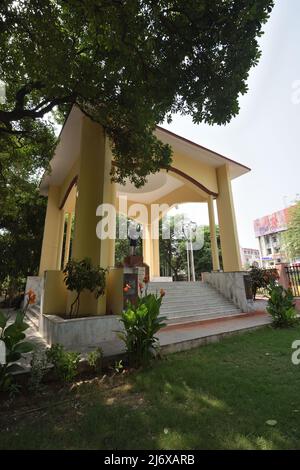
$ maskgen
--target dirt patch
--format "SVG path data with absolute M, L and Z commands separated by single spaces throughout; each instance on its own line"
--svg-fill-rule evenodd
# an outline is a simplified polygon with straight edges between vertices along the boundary
M 129 376 L 136 372 L 127 370 L 120 374 L 103 375 L 102 377 L 90 378 L 80 378 L 71 384 L 60 384 L 56 382 L 50 383 L 42 387 L 38 393 L 27 391 L 12 398 L 0 399 L 0 427 L 6 431 L 13 430 L 21 423 L 34 423 L 36 420 L 53 413 L 58 424 L 65 421 L 69 416 L 73 418 L 80 417 L 83 413 L 83 409 L 87 406 L 98 401 L 108 406 L 120 405 L 125 405 L 132 409 L 136 409 L 146 404 L 143 395 L 134 391 Z M 58 408 L 61 412 L 57 413 Z

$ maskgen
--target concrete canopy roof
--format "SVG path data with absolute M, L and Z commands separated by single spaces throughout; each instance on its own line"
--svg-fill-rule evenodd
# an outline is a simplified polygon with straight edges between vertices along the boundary
M 231 179 L 234 179 L 252 170 L 251 169 L 233 160 L 196 143 L 159 126 L 158 125 L 155 134 L 159 140 L 170 145 L 177 152 L 183 155 L 186 155 L 194 159 L 213 167 L 217 168 L 227 164 L 229 168 Z
M 80 150 L 81 128 L 81 120 L 83 113 L 77 106 L 73 106 L 61 130 L 56 148 L 53 157 L 50 162 L 51 171 L 44 174 L 40 184 L 40 193 L 47 196 L 49 185 L 59 186 L 61 185 L 79 156 Z M 178 153 L 215 168 L 221 167 L 225 164 L 228 164 L 231 179 L 236 178 L 250 171 L 250 168 L 228 158 L 187 139 L 171 132 L 157 125 L 155 134 L 161 141 L 170 145 L 174 152 Z M 162 176 L 161 173 L 149 176 L 149 182 L 142 188 L 138 190 L 129 183 L 118 190 L 123 193 L 139 193 L 139 199 L 143 199 L 142 192 L 146 198 L 150 186 L 152 191 L 159 191 L 159 183 L 162 177 L 166 183 L 166 175 Z M 167 181 L 175 189 L 177 184 L 174 177 L 168 176 Z

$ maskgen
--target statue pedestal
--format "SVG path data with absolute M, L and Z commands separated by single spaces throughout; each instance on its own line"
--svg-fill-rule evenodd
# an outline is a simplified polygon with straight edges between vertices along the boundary
M 144 284 L 145 277 L 149 278 L 149 267 L 143 261 L 143 256 L 130 255 L 124 259 L 123 277 L 123 281 L 124 289 L 123 287 L 124 308 L 126 304 L 129 300 L 132 304 L 136 304 L 138 297 L 140 293 L 139 288 L 139 283 Z
M 110 269 L 107 282 L 107 314 L 116 314 L 120 315 L 125 308 L 128 301 L 135 305 L 136 305 L 140 292 L 139 287 L 139 283 L 144 284 L 145 277 L 149 280 L 149 266 L 143 262 L 143 256 L 129 256 L 124 259 L 123 265 Z
M 123 271 L 123 291 L 124 309 L 128 301 L 134 305 L 136 304 L 139 294 L 139 284 L 142 283 L 145 277 L 145 267 L 138 266 L 136 267 L 132 267 L 124 266 Z
M 124 259 L 124 267 L 139 267 L 144 266 L 143 260 L 143 256 L 130 255 L 125 258 Z

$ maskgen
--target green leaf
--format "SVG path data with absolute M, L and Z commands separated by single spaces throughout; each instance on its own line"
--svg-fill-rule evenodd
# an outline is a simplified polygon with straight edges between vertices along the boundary
M 0 328 L 4 329 L 7 323 L 8 319 L 8 318 L 1 310 L 0 313 Z
M 19 343 L 14 347 L 13 352 L 16 352 L 22 354 L 30 352 L 34 349 L 34 345 L 32 343 L 28 342 L 21 342 L 23 343 Z
M 12 351 L 14 352 L 9 352 L 6 357 L 7 364 L 8 363 L 18 361 L 21 357 L 21 353 L 17 352 L 16 352 Z

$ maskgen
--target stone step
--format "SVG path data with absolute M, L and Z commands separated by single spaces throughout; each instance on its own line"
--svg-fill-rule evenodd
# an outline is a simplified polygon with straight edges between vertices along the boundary
M 195 306 L 191 306 L 187 305 L 184 307 L 177 307 L 177 306 L 170 308 L 160 309 L 161 314 L 163 315 L 167 315 L 168 316 L 177 313 L 184 315 L 188 314 L 190 312 L 196 312 L 200 313 L 204 312 L 222 312 L 227 313 L 228 311 L 232 311 L 241 312 L 238 308 L 233 305 L 207 305 L 203 307 L 194 305 Z
M 240 312 L 232 312 L 225 315 L 221 312 L 222 313 L 216 313 L 197 315 L 191 315 L 183 317 L 182 316 L 169 318 L 165 321 L 166 325 L 166 329 L 168 326 L 183 325 L 187 326 L 188 325 L 193 326 L 193 324 L 201 324 L 201 322 L 206 322 L 207 320 L 211 320 L 215 319 L 222 320 L 238 318 L 249 315 L 247 314 L 243 314 Z
M 206 287 L 199 286 L 191 288 L 188 286 L 186 287 L 166 288 L 161 288 L 166 292 L 170 292 L 174 293 L 179 292 L 192 292 L 190 293 L 199 292 L 213 292 L 216 290 L 211 287 L 212 286 Z M 155 292 L 159 293 L 160 291 L 160 289 L 150 288 L 148 288 L 148 292 Z
M 231 304 L 233 303 L 229 300 L 221 296 L 216 295 L 214 296 L 209 297 L 203 296 L 198 296 L 188 297 L 186 298 L 182 296 L 177 298 L 169 297 L 164 297 L 162 302 L 162 306 L 167 305 L 182 304 L 182 305 L 195 303 L 193 304 L 202 304 L 207 303 L 205 304 L 224 303 Z
M 172 290 L 168 289 L 163 289 L 166 294 L 166 296 L 175 295 L 213 295 L 217 293 L 218 293 L 218 291 L 211 289 L 190 289 L 186 288 L 188 289 L 176 289 Z M 158 294 L 159 295 L 160 294 L 160 290 L 154 290 L 148 289 L 148 293 Z
M 163 289 L 167 291 L 178 290 L 187 290 L 185 289 L 192 290 L 213 290 L 213 289 L 210 285 L 206 284 L 198 283 L 200 284 L 191 284 L 183 285 L 179 284 L 173 285 L 167 283 L 164 285 L 148 285 L 148 290 L 158 291 L 161 289 Z
M 163 299 L 162 304 L 162 308 L 167 307 L 173 307 L 177 305 L 183 307 L 186 305 L 199 305 L 200 307 L 203 305 L 232 305 L 232 301 L 218 297 L 208 298 L 200 297 L 198 298 L 192 299 L 190 298 L 185 300 L 181 298 L 181 299 L 169 301 Z
M 170 292 L 166 292 L 164 300 L 166 301 L 169 300 L 175 300 L 185 298 L 185 299 L 194 298 L 200 298 L 198 299 L 204 298 L 213 299 L 217 297 L 221 298 L 225 298 L 218 292 L 197 292 L 193 293 L 186 291 L 184 292 L 176 292 L 172 293 Z M 148 291 L 148 294 L 152 293 L 153 294 L 157 294 L 154 292 Z
M 28 321 L 37 331 L 39 328 L 40 311 L 40 307 L 38 306 L 33 305 L 27 310 L 25 318 L 25 321 Z
M 240 310 L 233 307 L 223 308 L 224 307 L 221 307 L 217 308 L 207 308 L 202 310 L 200 309 L 189 309 L 183 310 L 183 309 L 164 311 L 160 311 L 160 315 L 167 317 L 168 319 L 176 316 L 179 317 L 186 317 L 190 315 L 203 315 L 212 313 L 222 313 L 226 315 L 230 313 L 240 313 Z
M 40 306 L 36 305 L 33 305 L 29 307 L 28 312 L 28 313 L 32 313 L 31 314 L 39 316 L 40 312 Z
M 148 286 L 148 293 L 159 293 L 160 288 L 164 290 L 166 294 L 163 300 L 160 315 L 166 317 L 167 325 L 174 324 L 183 324 L 197 322 L 208 319 L 219 318 L 227 318 L 232 316 L 241 314 L 241 310 L 230 300 L 226 298 L 219 292 L 210 285 L 200 282 L 191 283 L 191 282 L 172 282 L 168 283 L 150 283 Z

